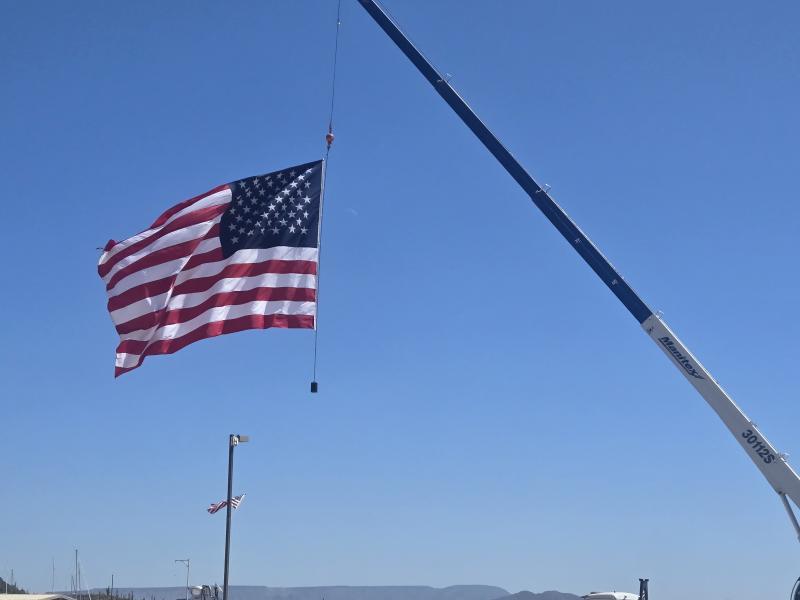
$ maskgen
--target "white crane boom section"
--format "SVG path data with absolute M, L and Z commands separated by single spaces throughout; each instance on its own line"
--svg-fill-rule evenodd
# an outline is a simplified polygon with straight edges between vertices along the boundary
M 800 527 L 785 498 L 789 498 L 800 507 L 800 477 L 788 463 L 784 455 L 778 452 L 755 425 L 734 402 L 705 368 L 684 345 L 658 315 L 653 314 L 641 324 L 643 329 L 713 409 L 775 491 L 781 496 L 800 539 Z

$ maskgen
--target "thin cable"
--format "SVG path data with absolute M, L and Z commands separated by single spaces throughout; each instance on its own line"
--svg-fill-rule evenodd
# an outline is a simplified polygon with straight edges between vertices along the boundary
M 333 127 L 333 121 L 335 102 L 336 79 L 340 28 L 341 24 L 341 0 L 338 0 L 334 52 L 331 85 L 331 96 L 328 131 L 326 137 L 326 151 L 322 169 L 319 217 L 318 250 L 316 284 L 316 312 L 314 324 L 314 351 L 311 392 L 316 394 L 318 386 L 316 379 L 318 356 L 318 345 L 321 265 L 322 245 L 322 226 L 325 186 L 331 146 L 334 140 Z
M 332 132 L 334 110 L 337 66 L 339 41 L 339 37 L 341 22 L 341 0 L 338 0 L 337 9 L 337 16 L 334 55 L 332 72 L 331 95 L 330 111 L 329 122 L 329 132 Z M 330 143 L 327 148 L 330 149 Z

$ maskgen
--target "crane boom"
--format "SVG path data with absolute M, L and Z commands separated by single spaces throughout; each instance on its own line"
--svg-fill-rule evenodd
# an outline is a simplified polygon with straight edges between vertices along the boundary
M 727 394 L 712 376 L 685 346 L 659 316 L 655 314 L 647 318 L 642 326 L 645 331 L 678 368 L 681 372 L 717 414 L 773 488 L 781 497 L 797 534 L 800 540 L 800 526 L 786 499 L 790 497 L 796 505 L 800 506 L 800 478 L 787 461 L 785 456 L 777 451 L 756 426 Z
M 800 478 L 788 463 L 785 456 L 779 453 L 672 331 L 660 316 L 651 310 L 589 238 L 501 143 L 450 84 L 447 78 L 440 74 L 406 36 L 375 0 L 358 0 L 361 5 L 428 81 L 439 94 L 530 197 L 533 202 L 640 324 L 649 336 L 709 404 L 782 500 L 800 540 L 800 526 L 786 497 L 800 508 Z

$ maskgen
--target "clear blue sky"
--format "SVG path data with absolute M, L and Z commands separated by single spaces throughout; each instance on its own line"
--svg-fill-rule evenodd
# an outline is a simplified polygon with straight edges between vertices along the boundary
M 183 571 L 172 559 L 191 556 L 195 583 L 221 581 L 225 516 L 208 516 L 204 508 L 224 495 L 227 434 L 241 431 L 253 440 L 237 454 L 236 491 L 249 494 L 235 520 L 232 583 L 270 585 L 488 583 L 512 590 L 636 589 L 636 577 L 650 576 L 658 598 L 678 597 L 687 588 L 703 598 L 783 597 L 800 570 L 800 550 L 778 499 L 710 409 L 356 3 L 343 0 L 335 145 L 329 167 L 320 323 L 320 394 L 308 394 L 313 336 L 307 331 L 253 331 L 202 342 L 113 380 L 115 336 L 96 269 L 97 247 L 143 229 L 166 207 L 224 182 L 321 157 L 327 119 L 336 2 L 5 2 L 0 3 L 1 163 L 5 198 L 2 361 L 3 405 L 0 572 L 33 589 L 48 589 L 53 556 L 58 587 L 68 587 L 72 548 L 80 548 L 87 583 L 104 587 L 114 572 L 119 585 L 181 585 Z M 800 125 L 800 5 L 793 2 L 479 2 L 386 0 L 393 14 L 504 142 L 579 223 L 653 307 L 657 308 L 777 447 L 800 457 L 797 346 Z

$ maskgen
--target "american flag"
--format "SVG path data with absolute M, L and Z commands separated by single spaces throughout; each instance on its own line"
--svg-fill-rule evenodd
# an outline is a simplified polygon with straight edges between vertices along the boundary
M 170 354 L 200 339 L 252 328 L 315 328 L 317 274 L 323 161 L 318 161 L 228 183 L 172 207 L 160 216 L 148 229 L 121 242 L 109 241 L 99 261 L 98 271 L 107 288 L 109 313 L 121 339 L 116 351 L 115 377 L 139 367 L 147 355 Z
M 217 503 L 212 503 L 207 510 L 210 514 L 214 514 L 227 506 L 227 499 Z M 245 495 L 246 494 L 241 494 L 243 495 L 236 496 L 231 499 L 231 506 L 234 510 L 239 507 Z

